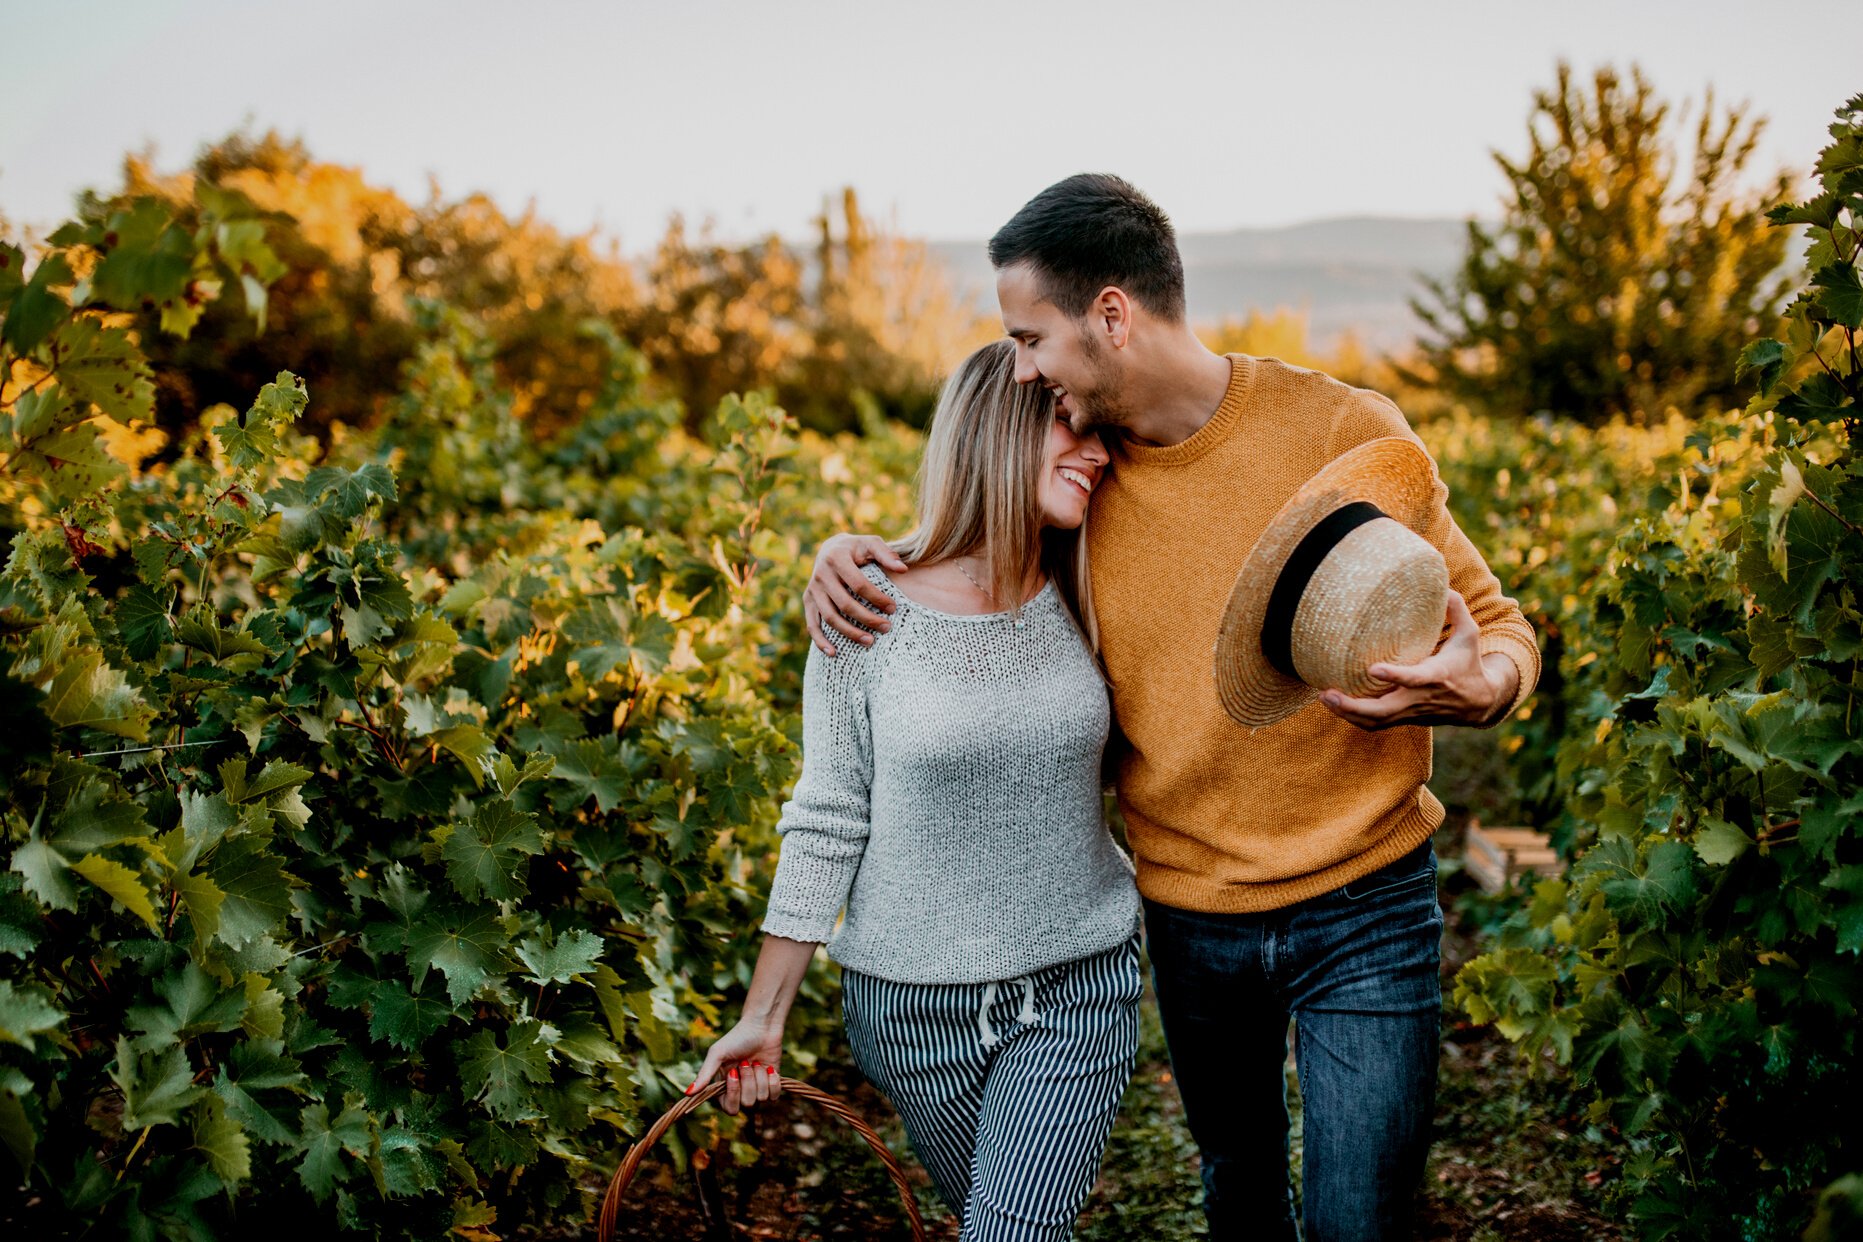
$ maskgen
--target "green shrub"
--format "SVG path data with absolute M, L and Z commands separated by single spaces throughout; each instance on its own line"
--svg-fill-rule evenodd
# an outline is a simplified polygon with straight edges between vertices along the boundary
M 805 500 L 786 487 L 798 459 L 820 471 L 850 444 L 797 437 L 786 415 L 758 399 L 727 398 L 694 437 L 641 394 L 639 357 L 598 324 L 587 329 L 610 363 L 586 419 L 545 443 L 525 437 L 490 377 L 483 334 L 444 306 L 415 307 L 422 342 L 380 434 L 336 433 L 327 452 L 292 428 L 314 394 L 283 373 L 242 413 L 216 406 L 154 465 L 134 469 L 151 445 L 102 425 L 148 419 L 147 367 L 120 308 L 214 292 L 205 273 L 247 277 L 249 303 L 262 306 L 264 242 L 226 196 L 227 225 L 190 234 L 137 214 L 130 229 L 63 230 L 27 281 L 16 249 L 0 269 L 4 375 L 0 512 L 13 537 L 0 592 L 0 758 L 0 1132 L 23 1187 L 0 1216 L 34 1236 L 213 1237 L 275 1221 L 399 1238 L 492 1227 L 503 1233 L 581 1218 L 621 1149 L 688 1082 L 698 1042 L 730 1016 L 723 1003 L 750 978 L 779 802 L 795 767 L 796 590 L 815 518 L 859 512 L 855 471 Z M 807 982 L 794 1055 L 805 1071 L 829 1023 L 825 970 Z M 673 1155 L 738 1133 L 714 1113 L 669 1135 Z M 898 514 L 893 474 L 868 507 Z
M 1787 340 L 1758 340 L 1740 354 L 1738 369 L 1758 390 L 1743 417 L 1704 424 L 1691 443 L 1700 468 L 1682 474 L 1663 511 L 1631 520 L 1615 545 L 1591 617 L 1589 681 L 1603 710 L 1594 729 L 1568 728 L 1558 773 L 1585 847 L 1566 880 L 1542 882 L 1530 909 L 1458 977 L 1456 996 L 1476 1021 L 1493 1021 L 1527 1053 L 1567 1064 L 1590 1097 L 1593 1121 L 1617 1128 L 1631 1149 L 1617 1194 L 1645 1237 L 1774 1239 L 1804 1230 L 1821 1186 L 1863 1163 L 1854 1123 L 1863 1095 L 1855 1011 L 1863 991 L 1863 707 L 1863 610 L 1863 473 L 1855 456 L 1863 426 L 1857 347 L 1863 304 L 1856 266 L 1863 239 L 1863 95 L 1841 109 L 1818 167 L 1824 193 L 1770 214 L 1774 224 L 1808 226 L 1807 287 L 1787 308 Z

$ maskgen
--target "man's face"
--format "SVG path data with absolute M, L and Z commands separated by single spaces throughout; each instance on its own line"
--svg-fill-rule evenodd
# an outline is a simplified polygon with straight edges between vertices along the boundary
M 1094 335 L 1092 317 L 1071 318 L 1042 295 L 1039 277 L 1027 263 L 1002 268 L 997 275 L 997 290 L 1004 328 L 1016 345 L 1016 380 L 1023 383 L 1039 382 L 1054 395 L 1058 408 L 1078 435 L 1103 426 L 1123 426 L 1127 419 L 1114 352 Z

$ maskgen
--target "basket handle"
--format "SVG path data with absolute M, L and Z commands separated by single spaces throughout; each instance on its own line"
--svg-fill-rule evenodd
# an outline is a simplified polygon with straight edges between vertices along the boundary
M 619 1207 L 647 1152 L 661 1139 L 672 1124 L 723 1092 L 726 1084 L 720 1079 L 695 1094 L 683 1096 L 654 1123 L 644 1136 L 630 1147 L 608 1185 L 598 1219 L 598 1242 L 612 1242 Z M 896 1187 L 907 1214 L 914 1242 L 926 1242 L 927 1234 L 910 1184 L 899 1164 L 874 1130 L 852 1109 L 836 1097 L 802 1081 L 785 1077 L 780 1079 L 782 1091 L 811 1101 L 848 1124 L 872 1149 Z

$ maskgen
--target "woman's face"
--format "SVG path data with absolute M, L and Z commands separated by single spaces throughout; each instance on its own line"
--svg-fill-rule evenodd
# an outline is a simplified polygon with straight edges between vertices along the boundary
M 1108 465 L 1109 456 L 1098 433 L 1090 432 L 1083 437 L 1073 431 L 1065 413 L 1057 410 L 1049 427 L 1038 494 L 1043 526 L 1076 530 L 1084 520 L 1091 495 Z

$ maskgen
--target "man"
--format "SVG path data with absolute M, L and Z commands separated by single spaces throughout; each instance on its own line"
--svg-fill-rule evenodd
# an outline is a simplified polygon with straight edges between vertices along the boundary
M 1444 811 L 1428 790 L 1431 724 L 1491 726 L 1519 705 L 1539 676 L 1533 630 L 1448 513 L 1440 481 L 1422 535 L 1444 555 L 1451 585 L 1443 644 L 1422 662 L 1369 668 L 1390 690 L 1373 698 L 1323 692 L 1320 703 L 1267 728 L 1244 729 L 1223 710 L 1212 673 L 1212 648 L 1237 571 L 1277 510 L 1327 463 L 1370 439 L 1416 436 L 1389 399 L 1274 360 L 1210 353 L 1186 323 L 1181 263 L 1168 217 L 1135 188 L 1111 175 L 1075 175 L 1033 198 L 989 243 L 1004 327 L 1018 347 L 1018 380 L 1045 385 L 1077 431 L 1107 430 L 1114 463 L 1093 499 L 1088 538 L 1093 610 L 1122 744 L 1116 782 L 1145 902 L 1146 935 L 1170 1056 L 1202 1162 L 1206 1210 L 1213 1238 L 1295 1238 L 1283 1072 L 1290 1018 L 1304 1109 L 1303 1221 L 1308 1242 L 1403 1237 L 1427 1152 L 1439 1046 L 1439 911 L 1429 839 Z M 821 625 L 862 641 L 848 618 L 883 629 L 890 606 L 855 567 L 869 560 L 904 569 L 881 540 L 840 535 L 824 545 L 806 599 L 811 633 L 830 652 Z

